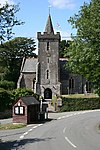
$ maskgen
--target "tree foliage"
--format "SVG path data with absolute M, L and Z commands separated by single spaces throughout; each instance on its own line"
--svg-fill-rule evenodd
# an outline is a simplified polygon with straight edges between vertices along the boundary
M 0 111 L 3 111 L 7 109 L 11 106 L 11 103 L 10 94 L 7 90 L 0 88 Z
M 11 40 L 0 45 L 0 63 L 3 68 L 4 72 L 3 76 L 5 80 L 8 80 L 17 82 L 19 74 L 21 64 L 23 56 L 24 57 L 34 57 L 32 56 L 36 57 L 36 54 L 34 53 L 35 49 L 35 43 L 33 39 L 32 38 L 18 37 L 16 38 L 15 38 Z
M 9 66 L 11 65 L 9 63 L 11 62 L 12 63 L 13 58 L 15 62 L 15 59 L 22 59 L 24 57 L 34 57 L 32 56 L 36 57 L 36 54 L 34 52 L 36 48 L 35 49 L 35 45 L 36 47 L 34 39 L 30 38 L 20 37 L 16 37 L 18 38 L 15 38 L 7 42 L 4 42 L 6 43 L 0 45 L 0 59 L 5 61 L 6 65 Z
M 69 47 L 71 43 L 71 41 L 70 40 L 66 41 L 67 40 L 62 40 L 60 43 L 60 47 L 59 54 L 60 58 L 68 57 L 66 56 L 67 50 Z
M 10 90 L 14 89 L 15 85 L 14 82 L 10 81 L 3 80 L 3 82 L 1 79 L 0 84 L 0 88 L 2 88 L 6 90 Z
M 2 6 L 0 4 L 0 41 L 3 42 L 6 40 L 7 40 L 11 39 L 13 34 L 12 30 L 15 25 L 20 25 L 24 23 L 17 19 L 18 18 L 14 15 L 19 11 L 19 5 L 9 5 L 7 2 L 6 4 Z
M 67 54 L 69 57 L 68 67 L 74 72 L 82 75 L 87 79 L 93 83 L 94 87 L 94 88 L 99 95 L 100 95 L 100 1 L 98 0 L 91 0 L 90 4 L 88 4 L 84 3 L 84 4 L 81 8 L 81 10 L 77 13 L 79 14 L 75 14 L 74 17 L 70 17 L 69 22 L 71 23 L 72 27 L 77 29 L 77 33 L 76 37 L 73 37 L 73 41 Z
M 39 95 L 35 94 L 31 89 L 26 89 L 22 88 L 24 89 L 19 88 L 21 89 L 16 89 L 9 91 L 2 88 L 0 88 L 0 111 L 3 111 L 7 109 L 11 109 L 13 104 L 14 104 L 14 103 L 19 97 L 26 96 L 34 96 L 38 101 L 39 99 Z
M 11 97 L 12 101 L 14 101 L 20 97 L 27 96 L 34 96 L 38 101 L 39 99 L 39 95 L 38 95 L 31 90 L 32 89 L 19 88 L 17 89 L 16 89 L 12 91 L 11 92 Z

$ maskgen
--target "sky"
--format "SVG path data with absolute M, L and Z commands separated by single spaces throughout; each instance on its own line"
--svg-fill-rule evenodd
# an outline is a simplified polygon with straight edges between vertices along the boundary
M 49 12 L 50 11 L 51 16 L 54 29 L 55 32 L 60 32 L 61 34 L 62 39 L 70 40 L 70 37 L 71 33 L 75 34 L 76 32 L 76 30 L 72 29 L 72 27 L 69 22 L 68 24 L 68 19 L 75 14 L 77 14 L 80 9 L 80 8 L 84 3 L 84 2 L 88 3 L 91 1 L 89 0 L 0 0 L 0 4 L 2 5 L 6 2 L 5 1 L 9 3 L 10 4 L 17 4 L 19 3 L 20 10 L 16 15 L 18 19 L 24 21 L 25 23 L 24 25 L 16 26 L 13 30 L 15 34 L 14 37 L 25 37 L 29 38 L 32 37 L 37 43 L 37 32 L 44 32 Z

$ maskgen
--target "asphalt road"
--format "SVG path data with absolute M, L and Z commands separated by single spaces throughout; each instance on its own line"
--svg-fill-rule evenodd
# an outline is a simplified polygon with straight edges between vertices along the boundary
M 0 140 L 1 138 L 0 146 L 0 150 L 76 150 L 100 150 L 100 131 L 98 131 L 98 125 L 100 122 L 100 110 L 95 110 L 97 111 L 87 111 L 75 112 L 63 113 L 59 113 L 49 114 L 50 118 L 53 118 L 53 120 L 49 122 L 41 124 L 32 125 L 25 128 L 13 130 L 4 131 L 0 131 Z

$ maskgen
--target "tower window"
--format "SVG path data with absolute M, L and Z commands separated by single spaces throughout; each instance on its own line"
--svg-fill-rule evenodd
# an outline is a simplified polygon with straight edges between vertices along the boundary
M 47 79 L 49 79 L 49 70 L 47 70 Z
M 50 42 L 47 42 L 47 52 L 50 48 Z
M 49 62 L 49 57 L 48 59 L 48 64 Z

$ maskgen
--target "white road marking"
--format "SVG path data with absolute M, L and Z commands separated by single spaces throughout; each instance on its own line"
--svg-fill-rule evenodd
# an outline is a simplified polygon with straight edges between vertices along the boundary
M 20 139 L 23 139 L 25 135 L 26 135 L 34 129 L 43 125 L 44 124 L 39 124 L 35 126 L 34 126 L 26 132 L 24 133 L 20 136 Z M 12 146 L 17 147 L 18 147 L 20 140 L 17 140 L 15 144 Z
M 63 130 L 63 133 L 65 133 L 66 129 L 65 127 Z
M 38 127 L 43 125 L 44 124 L 39 124 Z
M 63 116 L 58 118 L 58 120 L 69 117 L 73 116 L 75 114 L 71 114 L 69 115 Z
M 66 140 L 72 147 L 77 148 L 77 146 L 72 143 L 68 138 L 69 137 L 65 137 Z
M 34 128 L 30 129 L 29 128 L 28 132 L 31 132 L 33 129 Z
M 77 115 L 77 113 L 72 114 L 75 115 Z
M 24 135 L 23 135 L 19 137 L 21 138 L 20 139 L 24 138 Z
M 65 137 L 66 140 L 69 144 L 75 148 L 77 148 L 77 146 L 72 143 L 68 138 L 69 137 Z M 63 132 L 64 134 L 66 130 L 66 126 L 63 130 Z
M 59 117 L 58 120 L 62 119 L 63 118 Z
M 100 111 L 100 110 L 88 110 L 86 111 L 80 112 L 76 112 L 76 113 L 64 116 L 58 118 L 58 120 L 61 119 L 73 116 L 77 115 L 81 115 L 87 113 L 98 111 Z M 72 146 L 75 148 L 77 148 L 77 146 L 72 143 L 68 138 L 69 137 L 65 137 L 66 141 Z M 65 133 L 66 129 L 65 127 L 63 130 L 63 133 Z
M 37 128 L 37 126 L 34 126 L 33 129 Z
M 79 115 L 92 112 L 99 111 L 100 111 L 100 110 L 89 110 L 85 111 L 78 112 L 71 114 L 60 117 L 57 118 L 57 120 L 59 120 L 73 116 Z
M 96 111 L 100 111 L 100 110 L 87 110 L 89 111 L 79 112 L 72 114 L 64 116 L 58 118 L 58 120 L 69 117 L 76 115 L 87 113 Z M 23 139 L 25 135 L 26 135 L 31 131 L 36 128 L 43 125 L 44 124 L 39 124 L 35 126 L 33 126 L 30 130 L 29 128 L 28 132 L 25 132 L 22 136 L 21 134 L 20 139 Z M 75 149 L 76 147 L 66 136 L 65 138 L 68 142 L 68 143 L 74 147 Z M 19 144 L 20 140 L 16 140 L 18 141 L 12 146 L 17 147 Z M 63 131 L 64 134 L 66 129 L 66 128 L 64 128 Z M 27 126 L 31 126 L 33 125 L 29 125 Z M 4 142 L 4 141 L 3 140 L 3 142 Z
M 28 134 L 28 132 L 26 132 L 22 135 L 24 136 Z

